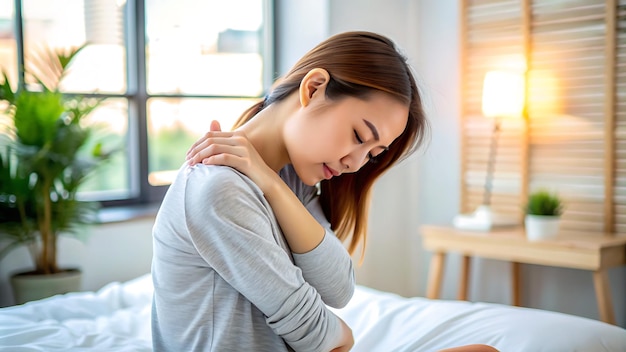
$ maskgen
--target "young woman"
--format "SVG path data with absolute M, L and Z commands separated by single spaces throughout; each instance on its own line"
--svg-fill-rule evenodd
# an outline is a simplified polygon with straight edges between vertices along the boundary
M 365 239 L 369 195 L 374 181 L 391 166 L 417 148 L 425 135 L 427 125 L 416 84 L 405 59 L 388 38 L 369 32 L 348 32 L 331 37 L 310 51 L 274 86 L 265 99 L 244 112 L 233 132 L 217 132 L 217 125 L 189 151 L 188 165 L 183 165 L 164 198 L 154 226 L 154 255 L 152 271 L 155 290 L 152 317 L 153 344 L 156 351 L 291 351 L 348 351 L 354 343 L 350 328 L 325 306 L 342 307 L 351 299 L 354 288 L 354 274 L 350 255 Z

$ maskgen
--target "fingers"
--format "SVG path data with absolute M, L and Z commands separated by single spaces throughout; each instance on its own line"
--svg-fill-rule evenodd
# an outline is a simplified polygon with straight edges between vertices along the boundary
M 205 149 L 212 145 L 240 146 L 246 146 L 248 141 L 239 136 L 220 136 L 218 137 L 214 137 L 206 138 L 199 142 L 192 148 L 188 154 L 192 155 L 198 152 L 203 149 Z
M 208 157 L 202 159 L 201 163 L 205 165 L 223 165 L 232 167 L 238 170 L 242 170 L 246 164 L 245 159 L 240 157 L 236 155 L 225 153 L 215 154 Z
M 198 139 L 190 148 L 187 152 L 187 159 L 189 158 L 189 154 L 197 145 L 203 141 L 208 138 L 219 136 L 228 136 L 232 135 L 232 132 L 224 132 L 224 134 L 222 134 L 221 127 L 219 121 L 215 120 L 211 120 L 210 128 L 209 132 L 205 133 L 205 135 Z
M 195 150 L 202 144 L 207 142 L 207 140 L 210 140 L 214 138 L 227 138 L 232 136 L 235 134 L 232 132 L 210 131 L 209 131 L 195 142 L 189 149 L 186 154 L 187 159 L 189 159 L 190 155 L 192 155 L 194 150 Z M 219 123 L 217 125 L 219 128 Z
M 197 147 L 190 151 L 187 156 L 188 165 L 193 165 L 200 162 L 204 159 L 221 154 L 229 154 L 238 157 L 244 157 L 248 155 L 246 147 L 240 144 L 236 138 L 210 138 L 197 145 Z
M 207 132 L 192 145 L 185 155 L 189 165 L 193 165 L 205 159 L 221 153 L 233 153 L 234 156 L 243 156 L 244 150 L 231 149 L 218 149 L 215 145 L 232 146 L 240 146 L 245 148 L 250 144 L 245 135 L 242 131 L 228 132 L 222 132 L 221 127 L 218 121 L 213 120 L 210 125 L 210 131 Z
M 221 131 L 221 127 L 219 121 L 213 119 L 210 125 L 210 131 L 214 132 L 217 131 Z

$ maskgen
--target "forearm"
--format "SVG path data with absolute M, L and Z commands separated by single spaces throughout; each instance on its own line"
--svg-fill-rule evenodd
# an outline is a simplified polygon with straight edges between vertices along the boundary
M 293 258 L 296 265 L 300 268 L 305 279 L 308 283 L 315 287 L 322 298 L 327 305 L 334 308 L 343 308 L 348 304 L 354 292 L 355 286 L 355 280 L 352 262 L 345 248 L 335 236 L 327 233 L 321 243 L 313 250 L 309 252 L 301 254 L 293 253 Z
M 297 253 L 305 253 L 310 251 L 317 247 L 323 239 L 326 231 L 310 213 L 286 184 L 276 174 L 276 180 L 263 190 L 265 197 L 270 204 L 279 223 L 292 252 Z
M 343 320 L 339 319 L 341 328 L 341 340 L 338 346 L 334 348 L 331 352 L 347 352 L 353 347 L 354 343 L 354 339 L 353 334 L 351 329 Z
M 305 279 L 308 283 L 315 287 L 326 304 L 335 308 L 344 307 L 350 300 L 354 291 L 355 281 L 352 261 L 345 247 L 332 231 L 319 202 L 316 188 L 304 185 L 296 175 L 294 170 L 289 167 L 282 170 L 279 174 L 280 179 L 286 184 L 291 194 L 295 194 L 306 210 L 321 226 L 324 231 L 318 244 L 317 239 L 307 247 L 308 251 L 301 253 L 292 252 L 295 264 L 300 268 Z M 318 225 L 303 225 L 295 221 L 295 235 L 299 238 L 306 236 L 309 231 Z M 279 181 L 273 180 L 263 185 L 272 185 Z M 289 215 L 288 219 L 294 220 L 293 215 Z M 314 231 L 313 236 L 318 234 Z M 281 223 L 281 228 L 285 225 Z

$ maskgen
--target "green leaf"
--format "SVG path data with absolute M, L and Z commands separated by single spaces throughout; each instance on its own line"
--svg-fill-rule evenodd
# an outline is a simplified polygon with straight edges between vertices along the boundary
M 102 142 L 97 142 L 94 146 L 92 150 L 91 155 L 94 157 L 100 157 L 104 155 L 103 152 L 103 146 Z
M 56 92 L 35 92 L 23 91 L 19 95 L 15 103 L 15 110 L 13 118 L 17 137 L 20 142 L 24 144 L 38 147 L 42 147 L 47 144 L 52 143 L 57 133 L 57 123 L 64 113 L 63 98 L 61 94 Z
M 3 70 L 3 76 L 4 80 L 2 84 L 0 84 L 0 100 L 4 100 L 8 102 L 10 103 L 8 104 L 13 104 L 15 100 L 15 94 L 13 91 L 7 74 Z
M 561 200 L 559 196 L 546 190 L 541 189 L 530 194 L 525 209 L 526 214 L 533 215 L 556 216 L 561 215 L 563 210 L 563 205 Z

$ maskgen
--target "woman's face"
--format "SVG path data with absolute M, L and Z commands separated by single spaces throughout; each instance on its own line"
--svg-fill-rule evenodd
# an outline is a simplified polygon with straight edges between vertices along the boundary
M 323 90 L 319 90 L 312 95 L 310 103 L 300 108 L 294 117 L 287 122 L 284 139 L 290 161 L 301 180 L 308 185 L 313 185 L 324 179 L 329 179 L 344 173 L 357 172 L 366 162 L 382 153 L 403 131 L 408 121 L 408 107 L 386 93 L 380 92 L 371 93 L 366 100 L 350 97 L 346 97 L 336 101 L 330 101 L 323 96 Z

